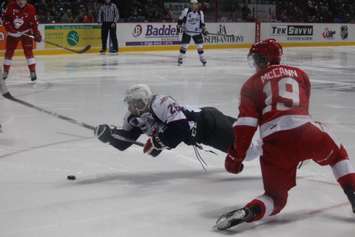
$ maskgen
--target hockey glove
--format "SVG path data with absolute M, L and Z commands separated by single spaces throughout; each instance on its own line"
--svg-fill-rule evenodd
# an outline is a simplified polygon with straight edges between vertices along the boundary
M 202 30 L 202 34 L 205 36 L 207 36 L 209 33 L 206 28 L 205 26 Z
M 237 158 L 237 154 L 235 149 L 234 148 L 232 144 L 228 149 L 228 154 L 225 160 L 225 169 L 230 173 L 237 174 L 241 172 L 243 170 L 244 166 L 242 163 L 242 161 Z
M 38 31 L 34 33 L 34 40 L 37 42 L 41 42 L 42 41 L 42 37 L 40 32 Z
M 161 153 L 164 146 L 160 141 L 159 137 L 157 136 L 151 136 L 147 141 L 143 149 L 143 152 L 146 154 L 148 154 L 154 157 L 156 157 Z
M 104 143 L 105 143 L 109 142 L 112 137 L 112 131 L 110 127 L 106 124 L 102 124 L 98 126 L 97 126 L 94 131 L 95 135 L 98 139 Z
M 181 25 L 177 25 L 176 29 L 177 27 L 177 34 L 183 33 L 182 32 L 182 26 Z

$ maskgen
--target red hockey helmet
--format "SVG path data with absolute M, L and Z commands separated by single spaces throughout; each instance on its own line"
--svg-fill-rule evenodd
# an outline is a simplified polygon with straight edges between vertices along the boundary
M 256 43 L 252 45 L 249 51 L 248 57 L 252 57 L 252 58 L 257 67 L 263 68 L 269 65 L 280 64 L 281 58 L 282 54 L 283 56 L 283 51 L 282 47 L 279 42 L 278 42 L 274 39 L 267 39 Z

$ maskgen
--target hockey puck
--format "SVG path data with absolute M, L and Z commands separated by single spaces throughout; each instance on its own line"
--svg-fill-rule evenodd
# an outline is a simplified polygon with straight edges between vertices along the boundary
M 74 175 L 68 175 L 67 178 L 69 180 L 76 180 L 76 176 Z

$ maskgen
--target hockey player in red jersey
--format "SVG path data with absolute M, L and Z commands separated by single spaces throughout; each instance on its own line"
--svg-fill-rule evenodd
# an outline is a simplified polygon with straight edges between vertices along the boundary
M 226 162 L 229 172 L 238 172 L 244 159 L 251 140 L 258 126 L 263 140 L 263 154 L 260 161 L 265 193 L 251 201 L 243 208 L 229 212 L 218 219 L 215 227 L 219 230 L 224 230 L 244 222 L 251 222 L 259 220 L 268 216 L 277 214 L 287 205 L 288 191 L 296 185 L 296 172 L 298 164 L 305 160 L 310 159 L 323 166 L 327 165 L 331 167 L 335 177 L 350 201 L 355 214 L 355 173 L 349 160 L 348 155 L 344 147 L 336 142 L 332 136 L 326 130 L 323 124 L 313 121 L 310 117 L 308 109 L 309 105 L 311 85 L 307 74 L 299 68 L 279 64 L 283 53 L 281 45 L 275 39 L 268 39 L 255 44 L 250 48 L 249 57 L 254 64 L 257 72 L 245 82 L 241 90 L 241 94 L 238 119 L 234 125 L 234 132 L 239 135 L 233 146 L 230 147 Z
M 7 32 L 6 47 L 5 58 L 3 68 L 3 79 L 5 80 L 8 76 L 9 71 L 12 63 L 12 58 L 14 54 L 16 47 L 21 40 L 30 73 L 30 77 L 33 82 L 37 79 L 36 72 L 36 64 L 35 59 L 33 53 L 33 39 L 27 35 L 33 35 L 36 42 L 41 42 L 42 38 L 40 33 L 38 29 L 38 23 L 36 15 L 36 11 L 35 7 L 31 4 L 27 3 L 27 0 L 17 0 L 10 3 L 7 8 L 3 18 L 4 18 L 4 25 Z

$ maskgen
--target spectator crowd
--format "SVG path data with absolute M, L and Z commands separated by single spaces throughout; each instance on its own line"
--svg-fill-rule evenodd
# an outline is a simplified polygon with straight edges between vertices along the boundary
M 355 23 L 355 7 L 354 0 L 299 0 L 295 1 L 273 0 L 261 2 L 274 6 L 275 12 L 268 19 L 268 21 L 293 22 L 331 22 L 338 23 L 349 22 Z M 96 22 L 98 9 L 104 0 L 29 0 L 29 2 L 34 4 L 37 8 L 40 23 L 89 23 Z M 118 5 L 122 22 L 137 22 L 176 21 L 177 16 L 172 14 L 172 11 L 164 5 L 164 0 L 111 0 Z M 200 0 L 203 9 L 208 21 L 254 21 L 258 19 L 258 14 L 256 10 L 258 5 L 246 0 Z M 8 2 L 13 0 L 0 0 L 2 8 Z M 183 2 L 183 0 L 165 0 L 171 2 Z M 189 0 L 184 1 L 189 3 Z

